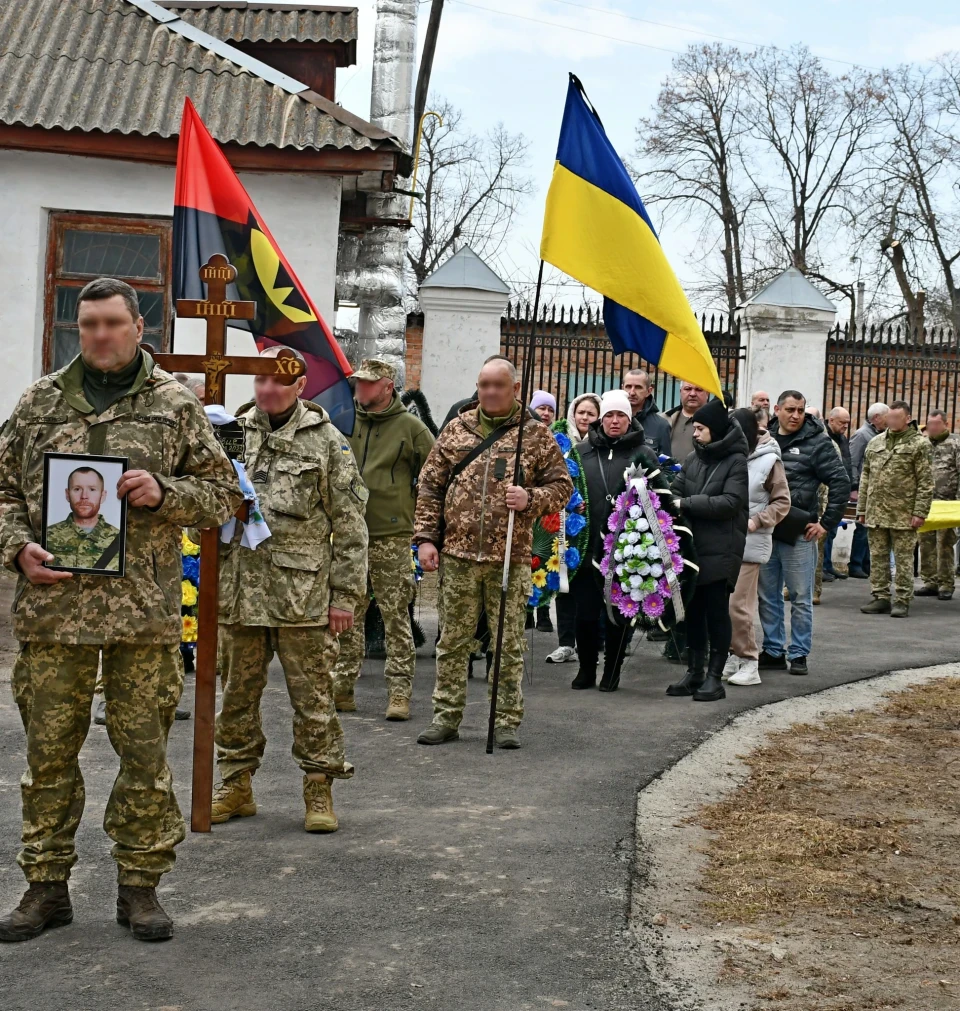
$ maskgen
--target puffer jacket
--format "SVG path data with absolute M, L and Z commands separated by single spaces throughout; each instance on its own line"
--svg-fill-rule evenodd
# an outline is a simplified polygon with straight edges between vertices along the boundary
M 732 588 L 736 585 L 744 552 L 748 519 L 748 490 L 747 441 L 739 425 L 734 422 L 722 439 L 704 446 L 698 445 L 687 458 L 673 485 L 673 492 L 680 500 L 680 509 L 692 530 L 699 561 L 698 585 L 705 585 L 723 580 Z
M 748 458 L 749 504 L 748 517 L 755 520 L 758 529 L 747 533 L 743 562 L 762 564 L 769 560 L 772 553 L 772 533 L 775 526 L 789 514 L 791 499 L 778 444 L 769 434 L 763 433 L 754 451 Z
M 783 465 L 786 473 L 793 506 L 809 514 L 811 522 L 818 521 L 828 531 L 837 527 L 842 519 L 851 488 L 851 482 L 837 449 L 818 420 L 807 414 L 801 428 L 795 433 L 781 435 L 774 424 L 770 430 L 780 447 Z M 819 488 L 821 484 L 828 487 L 828 503 L 821 517 L 819 505 Z
M 613 502 L 624 485 L 623 476 L 626 469 L 631 463 L 642 461 L 645 468 L 651 471 L 657 470 L 659 466 L 656 456 L 646 444 L 644 430 L 635 417 L 626 434 L 615 441 L 606 435 L 599 420 L 590 425 L 587 438 L 577 445 L 588 489 L 590 535 L 588 543 L 589 556 L 599 561 L 602 557 L 603 539 L 607 531 L 607 521 L 613 509 Z
M 421 471 L 415 521 L 414 542 L 430 542 L 441 548 L 444 554 L 476 562 L 503 562 L 509 513 L 506 504 L 506 488 L 512 485 L 521 417 L 525 425 L 521 456 L 522 484 L 531 498 L 526 509 L 516 514 L 510 564 L 530 564 L 533 520 L 564 508 L 574 491 L 567 465 L 550 429 L 521 409 L 504 426 L 509 430 L 451 481 L 451 469 L 484 440 L 477 406 L 463 408 L 457 418 L 442 430 Z

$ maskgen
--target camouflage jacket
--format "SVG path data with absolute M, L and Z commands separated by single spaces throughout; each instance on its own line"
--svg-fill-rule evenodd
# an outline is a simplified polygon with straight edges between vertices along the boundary
M 910 529 L 912 516 L 927 517 L 934 494 L 931 443 L 912 425 L 897 440 L 889 440 L 890 432 L 886 431 L 871 440 L 864 454 L 857 511 L 858 515 L 865 515 L 866 526 L 896 529 Z
M 50 564 L 56 566 L 93 569 L 107 550 L 120 535 L 119 529 L 108 523 L 102 515 L 98 515 L 96 524 L 88 530 L 77 526 L 71 515 L 67 519 L 48 527 L 45 542 L 46 550 L 55 556 Z M 110 562 L 99 567 L 106 571 L 119 571 L 120 556 L 117 552 Z
M 935 487 L 935 499 L 954 501 L 960 498 L 960 439 L 955 435 L 949 434 L 937 441 L 931 441 Z
M 63 369 L 37 381 L 23 395 L 0 436 L 0 548 L 5 566 L 16 571 L 15 556 L 27 542 L 39 542 L 42 519 L 44 452 L 57 452 L 127 457 L 129 468 L 151 471 L 165 495 L 158 509 L 128 508 L 124 577 L 77 574 L 56 584 L 33 586 L 21 575 L 13 603 L 14 635 L 21 641 L 99 644 L 115 642 L 178 643 L 181 638 L 181 528 L 188 525 L 208 527 L 221 525 L 243 501 L 233 468 L 220 446 L 198 400 L 142 351 L 142 368 L 128 395 L 97 416 L 82 392 L 83 363 L 79 357 Z
M 510 562 L 529 564 L 532 545 L 532 528 L 534 519 L 561 510 L 569 500 L 574 489 L 566 463 L 549 428 L 520 411 L 506 424 L 509 431 L 477 458 L 451 483 L 450 470 L 483 440 L 477 408 L 467 407 L 442 431 L 421 472 L 416 512 L 414 541 L 435 543 L 446 554 L 476 562 L 503 561 L 509 512 L 506 505 L 506 489 L 513 481 L 520 417 L 526 418 L 521 459 L 523 476 L 521 482 L 531 496 L 527 509 L 516 514 Z
M 272 534 L 254 550 L 240 546 L 240 524 L 221 556 L 220 622 L 272 627 L 328 625 L 328 607 L 354 611 L 365 596 L 367 581 L 367 531 L 364 514 L 368 493 L 360 477 L 352 450 L 321 407 L 302 400 L 289 420 L 274 432 L 266 415 L 251 404 L 237 412 L 245 439 L 243 463 L 258 495 L 261 512 Z

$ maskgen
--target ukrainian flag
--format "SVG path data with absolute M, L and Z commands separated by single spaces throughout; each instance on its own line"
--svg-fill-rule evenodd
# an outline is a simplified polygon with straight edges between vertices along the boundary
M 627 171 L 607 137 L 598 116 L 587 101 L 579 80 L 571 73 L 552 182 L 548 192 L 541 245 L 541 258 L 605 296 L 604 323 L 616 354 L 631 351 L 681 379 L 723 396 L 716 367 L 695 315 L 663 251 L 644 206 Z

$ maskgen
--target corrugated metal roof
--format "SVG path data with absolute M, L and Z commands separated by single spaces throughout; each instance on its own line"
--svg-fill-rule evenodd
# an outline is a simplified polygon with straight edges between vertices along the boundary
M 160 5 L 173 11 L 185 20 L 213 36 L 229 41 L 265 42 L 278 41 L 356 42 L 358 33 L 358 16 L 356 7 L 327 7 L 307 8 L 290 3 L 246 2 L 231 0 L 221 3 L 197 2 L 178 2 L 174 0 L 160 0 Z
M 299 96 L 265 80 L 248 69 L 251 60 L 240 53 L 232 60 L 170 29 L 125 0 L 0 0 L 0 121 L 5 124 L 171 137 L 178 134 L 184 98 L 188 95 L 217 141 L 301 149 L 373 149 L 384 146 L 384 133 L 308 91 Z M 229 46 L 220 45 L 220 52 L 231 52 Z
M 781 307 L 809 308 L 832 312 L 836 312 L 836 306 L 828 299 L 795 267 L 789 267 L 746 301 L 743 305 L 766 305 Z

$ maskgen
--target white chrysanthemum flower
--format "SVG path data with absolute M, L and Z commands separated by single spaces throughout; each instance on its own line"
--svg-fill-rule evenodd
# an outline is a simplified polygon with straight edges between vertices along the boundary
M 650 574 L 653 578 L 658 579 L 663 575 L 663 569 L 662 564 L 656 563 L 650 566 Z
M 629 594 L 630 598 L 635 601 L 641 601 L 643 596 L 642 590 L 638 589 L 632 589 Z
M 650 526 L 647 520 L 641 516 L 637 521 L 636 525 L 636 529 L 641 532 L 645 532 L 649 530 Z
M 642 515 L 642 508 L 638 505 L 634 505 L 630 507 L 629 512 L 630 518 L 633 520 L 638 520 Z

